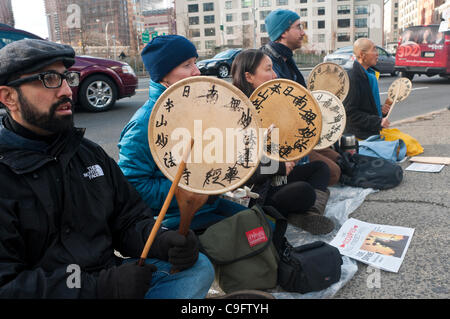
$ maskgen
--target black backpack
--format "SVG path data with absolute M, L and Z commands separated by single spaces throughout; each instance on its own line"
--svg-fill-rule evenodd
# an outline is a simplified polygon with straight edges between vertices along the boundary
M 341 169 L 340 183 L 345 185 L 366 188 L 371 188 L 383 190 L 395 187 L 399 185 L 403 178 L 403 170 L 399 165 L 381 158 L 367 156 L 356 153 L 352 155 L 347 152 L 342 152 L 340 158 L 337 162 Z

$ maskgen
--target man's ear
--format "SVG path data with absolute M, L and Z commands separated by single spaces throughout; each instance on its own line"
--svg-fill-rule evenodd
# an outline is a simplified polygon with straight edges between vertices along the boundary
M 14 88 L 7 86 L 0 86 L 0 101 L 10 112 L 12 111 L 16 111 L 18 108 L 18 103 L 19 105 L 17 92 Z

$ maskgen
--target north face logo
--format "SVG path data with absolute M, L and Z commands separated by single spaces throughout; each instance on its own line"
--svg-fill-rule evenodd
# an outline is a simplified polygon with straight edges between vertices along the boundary
M 93 179 L 104 175 L 102 168 L 98 165 L 94 165 L 86 168 L 89 170 L 87 172 L 83 174 L 83 176 L 90 179 L 91 180 Z

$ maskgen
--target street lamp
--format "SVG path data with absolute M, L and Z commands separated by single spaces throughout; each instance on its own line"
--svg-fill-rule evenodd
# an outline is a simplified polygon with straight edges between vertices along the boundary
M 109 49 L 108 33 L 108 27 L 110 23 L 114 23 L 114 21 L 110 21 L 106 23 L 105 32 L 105 36 L 107 48 L 107 52 L 108 58 L 110 58 Z

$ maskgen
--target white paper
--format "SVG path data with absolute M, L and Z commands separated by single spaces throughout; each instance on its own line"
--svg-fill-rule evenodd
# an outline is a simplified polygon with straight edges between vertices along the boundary
M 425 172 L 435 173 L 441 171 L 445 165 L 434 164 L 420 163 L 415 162 L 413 163 L 404 170 L 406 170 L 410 171 Z
M 410 228 L 395 226 L 372 224 L 360 221 L 351 217 L 342 226 L 335 237 L 329 244 L 339 249 L 341 254 L 386 271 L 394 272 L 398 272 L 405 256 L 413 235 L 415 229 Z

